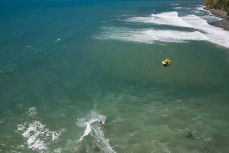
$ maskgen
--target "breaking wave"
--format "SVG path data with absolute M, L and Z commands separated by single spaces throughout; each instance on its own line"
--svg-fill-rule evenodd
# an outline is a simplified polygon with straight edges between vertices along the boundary
M 135 17 L 127 19 L 124 21 L 131 22 L 136 22 L 151 23 L 161 25 L 167 25 L 181 27 L 187 27 L 192 28 L 193 26 L 184 21 L 178 16 L 178 12 L 164 12 L 166 13 L 152 14 L 151 16 L 147 17 Z
M 201 17 L 196 15 L 191 15 L 179 16 L 177 12 L 163 12 L 165 13 L 153 14 L 148 17 L 134 17 L 123 20 L 126 22 L 136 22 L 144 24 L 149 23 L 156 25 L 164 25 L 174 27 L 176 27 L 176 30 L 158 29 L 151 28 L 145 29 L 135 29 L 119 27 L 107 27 L 103 28 L 103 32 L 99 35 L 96 36 L 96 39 L 111 39 L 125 41 L 130 41 L 144 43 L 154 43 L 155 41 L 164 42 L 173 42 L 178 43 L 176 42 L 199 41 L 207 41 L 217 45 L 229 48 L 229 32 L 217 27 L 208 24 L 206 15 Z M 179 28 L 189 28 L 184 30 Z M 201 11 L 200 7 L 196 8 Z
M 190 15 L 182 17 L 183 20 L 189 24 L 190 24 L 195 28 L 193 29 L 201 31 L 206 37 L 207 37 L 209 42 L 219 45 L 224 47 L 229 48 L 229 32 L 222 29 L 208 24 L 207 21 L 195 15 Z
M 193 40 L 208 40 L 208 39 L 205 35 L 198 31 L 190 32 L 179 31 L 173 30 L 162 30 L 144 29 L 134 30 L 126 28 L 117 28 L 114 27 L 110 28 L 105 28 L 105 30 L 103 34 L 100 36 L 96 38 L 99 39 L 110 39 L 126 41 L 131 41 L 145 43 L 154 43 L 155 41 L 166 42 L 183 42 Z

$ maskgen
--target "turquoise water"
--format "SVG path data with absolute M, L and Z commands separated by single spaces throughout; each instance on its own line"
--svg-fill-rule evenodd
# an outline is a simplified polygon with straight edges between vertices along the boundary
M 11 1 L 0 1 L 0 152 L 13 153 L 85 153 L 185 153 L 229 153 L 229 103 L 229 32 L 207 24 L 218 19 L 202 9 L 202 1 L 155 1 L 91 1 L 60 1 L 56 0 L 42 1 L 24 1 L 15 2 Z M 161 63 L 164 58 L 172 59 L 172 65 L 165 69 Z M 105 122 L 105 126 L 100 125 L 99 121 Z

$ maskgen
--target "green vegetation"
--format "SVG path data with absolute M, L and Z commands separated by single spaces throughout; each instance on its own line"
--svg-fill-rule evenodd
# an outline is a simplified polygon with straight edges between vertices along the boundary
M 205 0 L 204 4 L 208 7 L 206 8 L 213 9 L 217 9 L 222 10 L 227 12 L 227 15 L 229 15 L 229 0 Z

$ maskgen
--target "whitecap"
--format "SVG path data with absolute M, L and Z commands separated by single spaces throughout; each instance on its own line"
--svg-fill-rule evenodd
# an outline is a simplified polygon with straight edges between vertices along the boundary
M 28 123 L 20 124 L 18 126 L 18 132 L 27 140 L 27 144 L 28 148 L 29 148 L 35 151 L 43 151 L 48 150 L 48 145 L 50 141 L 54 141 L 58 140 L 58 139 L 61 134 L 63 130 L 61 131 L 51 131 L 44 125 L 39 121 L 33 121 L 32 123 Z
M 194 41 L 192 40 L 199 41 L 208 41 L 214 44 L 224 47 L 229 48 L 229 32 L 224 30 L 221 28 L 210 25 L 207 21 L 206 16 L 201 17 L 194 15 L 178 16 L 178 12 L 164 12 L 166 13 L 154 14 L 148 17 L 135 17 L 124 20 L 128 22 L 132 22 L 151 23 L 161 25 L 181 27 L 190 28 L 193 30 L 186 31 L 179 29 L 175 30 L 151 29 L 141 29 L 119 28 L 113 27 L 103 28 L 104 32 L 94 38 L 101 39 L 111 39 L 125 41 L 130 41 L 144 43 L 154 43 L 155 41 L 166 42 L 179 42 Z M 216 20 L 221 20 L 218 18 L 213 18 Z
M 31 117 L 35 116 L 37 114 L 36 107 L 32 106 L 34 107 L 30 107 L 27 112 L 27 114 Z
M 56 131 L 52 131 L 44 124 L 37 120 L 32 120 L 32 121 L 21 123 L 23 124 L 18 124 L 17 128 L 17 132 L 27 141 L 22 145 L 19 146 L 26 146 L 30 149 L 34 151 L 40 152 L 44 152 L 49 150 L 49 144 L 53 142 L 55 143 L 59 138 L 64 130 L 65 129 L 63 129 Z M 26 113 L 30 118 L 34 119 L 34 116 L 35 118 L 37 114 L 36 107 L 30 107 Z
M 195 9 L 201 11 L 205 11 L 205 10 L 203 5 L 201 5 L 196 7 L 195 8 Z
M 181 27 L 187 27 L 191 28 L 193 27 L 189 24 L 185 22 L 178 16 L 178 12 L 174 11 L 175 12 L 166 12 L 158 14 L 152 14 L 151 16 L 147 17 L 135 17 L 127 19 L 124 21 L 131 22 L 138 22 L 147 23 L 151 23 L 159 25 L 167 25 Z
M 184 42 L 192 40 L 206 40 L 208 39 L 205 35 L 198 31 L 190 32 L 185 31 L 167 30 L 163 30 L 141 29 L 134 30 L 126 28 L 116 28 L 112 27 L 114 28 L 106 28 L 106 30 L 101 35 L 96 37 L 98 39 L 110 39 L 126 41 L 131 41 L 145 43 L 154 43 L 155 41 L 166 42 Z
M 178 6 L 179 7 L 174 7 L 175 10 L 191 10 L 191 8 Z

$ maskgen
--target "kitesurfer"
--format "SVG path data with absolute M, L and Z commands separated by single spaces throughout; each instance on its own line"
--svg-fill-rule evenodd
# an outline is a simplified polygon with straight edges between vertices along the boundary
M 98 122 L 103 126 L 105 126 L 105 123 L 101 121 Z

